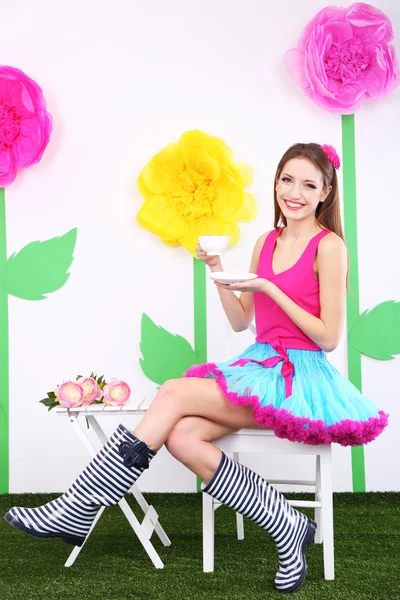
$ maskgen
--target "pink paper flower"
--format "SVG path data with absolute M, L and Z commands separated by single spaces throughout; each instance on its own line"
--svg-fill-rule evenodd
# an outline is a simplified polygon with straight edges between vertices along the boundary
M 99 388 L 97 383 L 94 378 L 90 377 L 86 378 L 82 377 L 77 380 L 78 384 L 83 388 L 84 394 L 82 405 L 88 405 L 102 398 L 103 392 Z
M 46 110 L 46 103 L 40 87 L 31 79 L 20 70 L 6 66 L 0 66 L 0 187 L 4 187 L 12 183 L 16 177 L 18 168 L 27 167 L 39 161 L 49 141 L 52 128 L 51 116 Z
M 111 381 L 104 386 L 104 400 L 103 398 L 104 403 L 110 406 L 121 406 L 125 404 L 128 400 L 130 396 L 130 389 L 127 383 L 116 379 L 112 379 Z
M 349 114 L 354 113 L 360 106 L 364 98 L 377 101 L 388 95 L 399 83 L 399 68 L 394 48 L 390 43 L 393 39 L 393 30 L 390 20 L 383 12 L 368 4 L 357 2 L 346 8 L 332 6 L 323 9 L 311 20 L 302 33 L 297 49 L 287 50 L 284 61 L 294 80 L 313 101 L 326 110 Z
M 75 382 L 71 381 L 67 381 L 58 387 L 56 391 L 56 395 L 59 400 L 61 406 L 68 408 L 78 407 L 83 405 L 84 391 L 82 386 Z

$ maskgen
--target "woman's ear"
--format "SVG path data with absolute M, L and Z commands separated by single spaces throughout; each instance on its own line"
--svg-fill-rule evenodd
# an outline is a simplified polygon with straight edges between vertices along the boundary
M 321 200 L 321 202 L 324 202 L 332 190 L 332 186 L 331 186 L 324 192 L 323 197 Z

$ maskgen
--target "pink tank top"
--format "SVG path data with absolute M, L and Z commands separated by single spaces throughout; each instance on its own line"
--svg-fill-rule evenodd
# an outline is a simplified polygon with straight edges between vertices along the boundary
M 314 261 L 318 246 L 320 240 L 331 232 L 325 229 L 312 238 L 298 261 L 290 268 L 276 275 L 273 271 L 272 262 L 273 253 L 275 249 L 277 238 L 281 233 L 283 228 L 269 232 L 261 251 L 257 272 L 258 276 L 273 282 L 298 305 L 316 317 L 320 317 L 319 283 L 314 272 Z M 322 350 L 319 346 L 309 338 L 269 296 L 259 292 L 254 293 L 256 327 L 257 333 L 256 342 L 269 343 L 275 347 L 279 338 L 285 348 L 312 350 Z

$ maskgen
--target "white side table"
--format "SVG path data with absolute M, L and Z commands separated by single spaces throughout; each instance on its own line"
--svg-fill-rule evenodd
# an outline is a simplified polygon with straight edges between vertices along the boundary
M 100 423 L 109 415 L 123 417 L 129 415 L 139 416 L 145 414 L 148 402 L 142 400 L 136 404 L 131 401 L 123 407 L 111 407 L 104 405 L 96 404 L 74 409 L 59 408 L 55 409 L 57 414 L 62 417 L 67 418 L 73 429 L 92 458 L 96 455 L 98 451 L 107 441 L 107 437 Z M 149 505 L 135 482 L 129 491 L 134 497 L 144 514 L 144 520 L 140 523 L 136 518 L 125 498 L 121 499 L 118 504 L 147 553 L 156 568 L 163 568 L 164 565 L 151 542 L 153 531 L 157 534 L 164 546 L 170 546 L 171 542 L 159 522 L 157 513 L 153 506 Z M 99 510 L 82 546 L 74 548 L 65 564 L 66 567 L 72 566 L 96 525 L 106 507 L 102 506 Z M 92 428 L 101 446 L 97 450 L 88 436 L 88 428 Z M 86 419 L 88 427 L 84 426 L 80 417 Z

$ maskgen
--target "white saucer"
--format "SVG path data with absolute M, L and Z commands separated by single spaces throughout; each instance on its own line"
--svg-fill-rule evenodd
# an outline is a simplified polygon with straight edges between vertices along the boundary
M 242 281 L 246 281 L 257 278 L 259 276 L 253 273 L 237 272 L 215 272 L 209 274 L 209 277 L 215 281 L 224 284 L 228 284 Z

